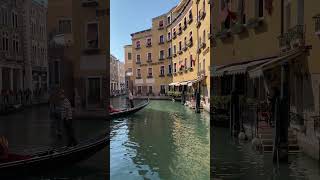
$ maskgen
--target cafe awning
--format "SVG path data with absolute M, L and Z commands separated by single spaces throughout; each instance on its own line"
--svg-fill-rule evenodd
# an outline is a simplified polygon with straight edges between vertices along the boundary
M 249 72 L 249 77 L 252 78 L 258 77 L 263 75 L 263 71 L 273 68 L 276 66 L 280 65 L 282 63 L 286 62 L 295 58 L 301 55 L 302 55 L 303 51 L 300 49 L 296 50 L 295 50 L 283 56 L 277 57 L 279 58 L 274 58 L 273 60 L 265 62 L 266 63 L 261 64 L 253 69 L 252 68 Z
M 266 58 L 257 60 L 249 61 L 244 62 L 240 63 L 226 65 L 219 68 L 217 68 L 216 72 L 213 73 L 213 76 L 216 77 L 220 77 L 226 75 L 232 75 L 245 74 L 250 69 L 254 67 L 258 66 L 271 60 L 276 57 L 272 57 L 270 58 Z

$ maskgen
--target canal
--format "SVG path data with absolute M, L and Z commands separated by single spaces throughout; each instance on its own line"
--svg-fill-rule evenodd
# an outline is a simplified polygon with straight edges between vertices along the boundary
M 143 110 L 127 118 L 118 119 L 113 122 L 111 127 L 110 160 L 111 180 L 121 180 L 125 179 L 136 180 L 152 179 L 153 180 L 179 180 L 210 179 L 210 137 L 209 114 L 205 113 L 198 114 L 177 102 L 154 100 Z M 123 107 L 126 103 L 124 98 L 119 98 L 111 101 L 115 107 Z
M 289 155 L 289 162 L 284 164 L 279 164 L 279 169 L 278 166 L 273 164 L 272 159 L 272 153 L 264 154 L 258 153 L 251 148 L 251 142 L 240 142 L 237 140 L 230 137 L 228 129 L 222 128 L 213 128 L 213 144 L 212 148 L 213 156 L 213 165 L 214 177 L 221 179 L 253 180 L 259 179 L 260 180 L 320 180 L 320 167 L 318 161 L 312 159 L 301 153 Z
M 49 116 L 49 111 L 48 106 L 45 105 L 41 106 L 36 106 L 32 108 L 28 108 L 21 112 L 7 116 L 0 116 L 0 135 L 4 136 L 8 139 L 10 151 L 16 152 L 20 152 L 26 149 L 36 149 L 62 145 L 66 144 L 66 139 L 59 140 L 55 134 L 55 120 Z M 17 180 L 68 180 L 105 180 L 109 175 L 107 165 L 109 160 L 107 154 L 107 149 L 104 149 L 87 160 L 73 166 L 51 171 L 47 173 L 40 172 L 35 176 L 29 177 L 25 177 L 25 175 L 21 174 L 22 177 L 18 177 Z M 102 132 L 104 132 L 108 126 L 107 122 L 99 120 L 93 121 L 82 120 L 80 121 L 74 121 L 75 133 L 79 141 L 93 138 Z

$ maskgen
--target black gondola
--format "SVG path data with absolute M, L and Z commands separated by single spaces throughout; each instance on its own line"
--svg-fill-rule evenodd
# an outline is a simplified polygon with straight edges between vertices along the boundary
M 137 106 L 133 108 L 121 110 L 120 112 L 109 113 L 111 114 L 109 115 L 111 120 L 117 118 L 124 117 L 135 113 L 139 111 L 148 105 L 150 101 L 148 99 L 148 101 Z M 74 119 L 79 120 L 88 120 L 92 119 L 97 120 L 106 120 L 105 111 L 96 111 L 98 112 L 90 113 L 86 113 L 88 114 L 82 113 L 75 113 L 74 115 Z
M 108 145 L 109 134 L 105 133 L 104 134 L 94 139 L 89 140 L 79 143 L 77 146 L 71 147 L 49 148 L 45 150 L 38 152 L 30 154 L 24 155 L 15 155 L 11 154 L 12 159 L 5 162 L 0 163 L 0 176 L 7 176 L 18 175 L 16 176 L 35 174 L 45 171 L 49 171 L 59 168 L 82 161 L 87 159 L 95 154 L 100 151 Z
M 14 105 L 4 106 L 0 108 L 0 115 L 9 115 L 23 110 L 24 109 L 22 104 L 18 104 Z

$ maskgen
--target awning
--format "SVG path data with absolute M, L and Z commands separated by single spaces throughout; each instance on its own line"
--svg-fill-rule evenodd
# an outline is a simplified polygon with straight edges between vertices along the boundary
M 272 59 L 276 57 L 271 57 L 273 58 L 266 58 L 258 60 L 251 61 L 247 62 L 234 64 L 223 66 L 219 68 L 217 68 L 216 72 L 213 73 L 214 78 L 215 77 L 219 77 L 225 75 L 230 75 L 245 74 L 249 69 L 267 62 L 272 60 Z
M 267 70 L 279 65 L 280 64 L 292 59 L 293 59 L 301 55 L 304 52 L 300 49 L 296 50 L 295 50 L 285 55 L 274 59 L 270 61 L 268 61 L 249 71 L 249 77 L 252 78 L 258 77 L 263 75 L 263 71 Z

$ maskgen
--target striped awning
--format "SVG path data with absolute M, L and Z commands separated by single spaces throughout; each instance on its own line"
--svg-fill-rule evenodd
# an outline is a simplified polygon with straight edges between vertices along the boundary
M 255 67 L 265 63 L 269 61 L 271 61 L 276 57 L 271 57 L 273 58 L 267 58 L 258 60 L 243 62 L 245 63 L 240 63 L 223 66 L 219 68 L 214 72 L 213 71 L 213 76 L 216 77 L 220 77 L 226 75 L 233 75 L 244 74 L 248 72 L 248 70 Z

